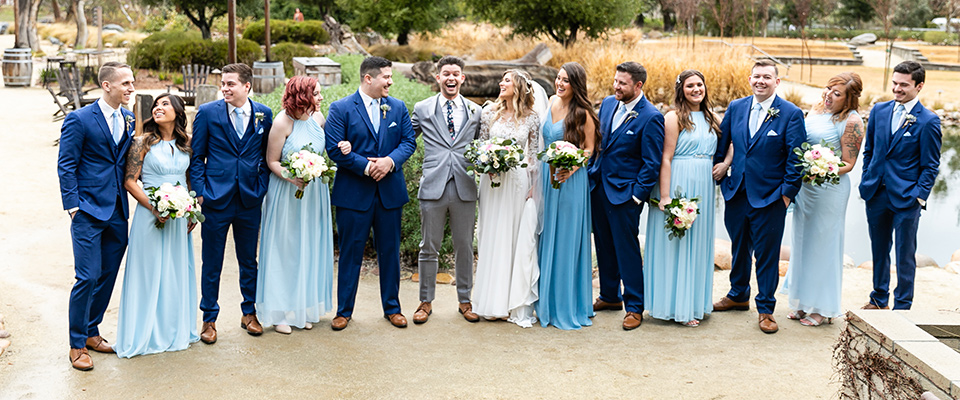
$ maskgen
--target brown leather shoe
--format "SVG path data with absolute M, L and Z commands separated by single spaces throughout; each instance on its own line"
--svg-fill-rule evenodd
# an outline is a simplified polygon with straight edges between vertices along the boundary
M 415 324 L 422 324 L 426 322 L 432 313 L 432 307 L 431 302 L 421 302 L 414 315 L 413 316 L 413 320 Z
M 85 344 L 87 349 L 102 353 L 115 353 L 114 349 L 108 343 L 102 336 L 94 336 L 87 339 Z
M 458 311 L 462 314 L 465 320 L 472 323 L 479 322 L 480 318 L 477 314 L 472 311 L 472 304 L 468 302 L 466 303 L 460 303 L 458 307 Z
M 351 318 L 347 317 L 340 316 L 338 315 L 332 320 L 331 325 L 332 330 L 337 331 L 344 330 L 342 329 L 346 328 Z
M 597 311 L 610 310 L 623 310 L 623 303 L 621 302 L 612 303 L 603 301 L 598 297 L 593 304 L 593 309 L 596 313 Z
M 866 310 L 885 310 L 889 309 L 889 306 L 880 307 L 871 301 L 863 306 L 861 309 Z
M 627 312 L 623 320 L 622 326 L 624 330 L 632 330 L 637 328 L 641 325 L 643 317 L 642 318 L 642 313 L 631 312 Z
M 241 328 L 246 329 L 248 334 L 255 336 L 259 336 L 263 333 L 263 329 L 257 318 L 255 314 L 245 314 L 241 319 Z
M 217 340 L 217 332 L 215 322 L 203 322 L 201 331 L 200 336 L 201 341 L 207 344 L 214 344 Z
M 92 360 L 85 348 L 76 349 L 72 347 L 69 352 L 69 358 L 71 362 L 73 368 L 83 371 L 87 371 L 93 369 L 94 367 Z
M 389 320 L 392 325 L 399 328 L 405 328 L 407 325 L 407 321 L 405 317 L 400 313 L 388 315 L 384 317 Z
M 743 302 L 736 302 L 725 296 L 718 301 L 713 304 L 713 311 L 741 310 L 742 311 L 749 310 L 749 301 Z
M 771 314 L 759 314 L 759 326 L 761 330 L 765 333 L 770 334 L 778 332 L 778 325 L 774 318 Z

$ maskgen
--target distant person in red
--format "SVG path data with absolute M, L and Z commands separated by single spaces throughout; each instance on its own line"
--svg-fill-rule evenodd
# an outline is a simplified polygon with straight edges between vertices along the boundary
M 298 8 L 295 9 L 294 17 L 294 21 L 299 22 L 300 22 L 304 21 L 304 17 L 302 13 Z

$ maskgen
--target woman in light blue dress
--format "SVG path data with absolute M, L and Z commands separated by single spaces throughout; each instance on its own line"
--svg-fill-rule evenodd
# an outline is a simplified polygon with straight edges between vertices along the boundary
M 538 251 L 540 268 L 539 287 L 539 299 L 536 306 L 537 315 L 543 327 L 550 325 L 566 330 L 592 325 L 593 308 L 591 234 L 591 220 L 588 178 L 586 168 L 562 169 L 551 171 L 550 166 L 543 162 L 540 181 L 543 197 L 543 222 Z M 565 140 L 580 147 L 588 157 L 592 155 L 599 139 L 597 131 L 598 120 L 587 98 L 586 72 L 580 64 L 572 62 L 563 65 L 555 81 L 557 93 L 550 101 L 549 111 L 543 124 L 542 135 L 545 147 L 554 141 Z M 554 189 L 551 184 L 551 174 L 561 185 L 560 189 Z
M 258 317 L 264 326 L 273 325 L 278 333 L 288 334 L 292 332 L 291 326 L 303 329 L 311 329 L 321 316 L 332 309 L 333 273 L 333 236 L 328 185 L 317 179 L 306 184 L 300 179 L 283 178 L 281 160 L 307 146 L 315 153 L 322 154 L 325 144 L 324 132 L 318 120 L 323 121 L 318 109 L 322 100 L 321 88 L 316 79 L 304 76 L 296 76 L 287 83 L 283 99 L 283 110 L 275 119 L 269 135 L 266 157 L 268 166 L 272 172 L 263 208 L 256 300 Z M 304 189 L 301 200 L 294 197 L 297 189 Z
M 859 97 L 862 90 L 862 81 L 856 73 L 842 73 L 829 80 L 823 93 L 823 100 L 811 110 L 805 121 L 807 144 L 820 144 L 823 140 L 834 149 L 846 165 L 839 170 L 840 183 L 815 186 L 805 182 L 796 198 L 793 210 L 793 228 L 791 255 L 788 272 L 780 293 L 788 294 L 788 304 L 792 312 L 788 314 L 788 319 L 799 320 L 804 326 L 817 326 L 842 314 L 841 293 L 845 214 L 851 190 L 851 185 L 847 174 L 855 165 L 865 131 L 862 119 L 858 113 Z
M 187 172 L 190 160 L 190 138 L 186 132 L 186 117 L 183 100 L 176 95 L 162 94 L 153 103 L 152 118 L 144 124 L 143 133 L 136 138 L 128 153 L 125 188 L 138 202 L 130 227 L 128 251 L 119 310 L 117 342 L 114 348 L 119 357 L 127 358 L 139 355 L 186 349 L 190 344 L 199 340 L 197 332 L 197 291 L 191 233 L 195 225 L 181 218 L 176 219 L 160 218 L 143 188 L 157 187 L 164 183 L 188 185 Z M 154 225 L 157 220 L 165 223 L 161 230 Z M 137 182 L 139 176 L 143 189 Z
M 713 161 L 720 131 L 718 118 L 712 113 L 704 77 L 698 70 L 685 70 L 679 76 L 675 85 L 674 110 L 665 114 L 665 139 L 659 182 L 652 191 L 654 199 L 658 199 L 660 207 L 651 207 L 648 215 L 645 246 L 644 279 L 645 305 L 650 315 L 656 319 L 673 320 L 689 327 L 698 327 L 701 319 L 712 311 L 712 282 L 714 266 L 714 216 L 716 186 Z M 688 199 L 698 198 L 699 215 L 683 237 L 670 239 L 665 224 L 664 205 L 669 203 L 678 190 Z M 719 163 L 718 177 L 723 175 L 727 164 Z M 728 162 L 733 152 L 728 152 Z

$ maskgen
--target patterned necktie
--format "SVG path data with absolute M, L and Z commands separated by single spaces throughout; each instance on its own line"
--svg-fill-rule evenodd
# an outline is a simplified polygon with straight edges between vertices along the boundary
M 453 118 L 453 104 L 454 104 L 452 100 L 446 100 L 446 118 L 448 130 L 450 134 L 451 138 L 455 137 L 455 128 Z
M 622 123 L 626 114 L 626 105 L 621 103 L 614 117 L 614 124 L 611 130 L 611 133 L 617 130 Z
M 243 139 L 244 134 L 243 123 L 243 110 L 240 108 L 235 108 L 235 119 L 234 123 L 239 139 Z
M 380 124 L 381 120 L 379 106 L 379 101 L 380 100 L 376 99 L 371 101 L 370 107 L 372 116 L 371 119 L 375 133 L 379 133 Z
M 902 120 L 905 110 L 905 106 L 902 104 L 897 104 L 893 116 L 891 127 L 891 134 L 895 134 L 898 131 L 902 124 Z
M 112 134 L 115 144 L 118 145 L 121 138 L 122 132 L 121 126 L 120 111 L 116 109 L 112 115 Z
M 754 106 L 750 115 L 749 126 L 750 134 L 750 138 L 753 138 L 757 132 L 759 123 L 758 119 L 762 110 L 762 106 L 758 103 L 754 105 Z

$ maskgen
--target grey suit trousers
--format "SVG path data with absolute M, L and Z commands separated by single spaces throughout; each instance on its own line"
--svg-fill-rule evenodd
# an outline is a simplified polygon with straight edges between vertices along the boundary
M 420 246 L 418 267 L 419 273 L 420 301 L 432 302 L 435 297 L 436 277 L 439 265 L 438 257 L 444 234 L 444 229 L 447 215 L 449 211 L 451 232 L 455 258 L 456 282 L 459 303 L 469 303 L 473 282 L 474 260 L 473 243 L 476 220 L 476 201 L 462 201 L 458 195 L 455 182 L 451 179 L 446 183 L 442 196 L 437 200 L 420 200 L 422 239 Z

